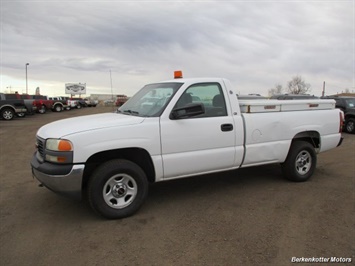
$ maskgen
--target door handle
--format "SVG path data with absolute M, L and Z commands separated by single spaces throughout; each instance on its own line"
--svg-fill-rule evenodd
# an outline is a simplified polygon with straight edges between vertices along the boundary
M 222 124 L 221 126 L 221 130 L 224 132 L 228 131 L 232 131 L 233 129 L 233 125 L 231 124 Z

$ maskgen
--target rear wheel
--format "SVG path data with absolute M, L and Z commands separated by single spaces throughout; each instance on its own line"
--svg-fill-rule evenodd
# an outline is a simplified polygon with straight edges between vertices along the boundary
M 317 162 L 317 158 L 315 150 L 313 146 L 309 142 L 303 141 L 299 141 L 295 140 L 292 144 L 287 157 L 286 161 L 282 164 L 282 168 L 285 178 L 286 178 L 292 181 L 301 182 L 306 181 L 313 175 Z
M 24 113 L 17 113 L 16 115 L 21 118 L 25 117 L 27 115 Z
M 54 108 L 54 109 L 56 112 L 60 112 L 64 109 L 63 108 L 60 104 L 57 104 Z
M 346 120 L 345 128 L 346 132 L 354 134 L 355 132 L 355 120 L 354 118 L 350 118 Z
M 46 112 L 46 106 L 42 105 L 40 109 L 37 111 L 41 114 L 47 113 Z
M 136 163 L 122 159 L 115 159 L 107 162 L 98 167 L 94 172 L 89 180 L 87 193 L 89 202 L 92 208 L 99 214 L 110 219 L 114 219 L 127 217 L 135 213 L 142 205 L 148 193 L 148 183 L 147 178 L 143 170 Z

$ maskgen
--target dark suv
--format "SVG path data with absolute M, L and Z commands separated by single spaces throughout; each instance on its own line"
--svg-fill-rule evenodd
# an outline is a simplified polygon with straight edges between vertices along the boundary
M 354 134 L 355 132 L 355 97 L 343 96 L 326 96 L 328 97 L 324 97 L 324 99 L 334 99 L 336 102 L 336 108 L 337 108 L 341 109 L 344 113 L 345 119 L 345 125 L 344 129 L 346 132 Z

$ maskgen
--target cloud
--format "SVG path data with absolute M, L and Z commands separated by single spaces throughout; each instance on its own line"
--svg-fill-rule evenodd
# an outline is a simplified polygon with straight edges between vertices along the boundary
M 333 91 L 347 88 L 354 89 L 354 10 L 352 1 L 322 2 L 310 2 L 300 1 L 280 2 L 258 1 L 254 2 L 212 1 L 203 2 L 167 1 L 150 2 L 146 1 L 122 1 L 100 2 L 90 1 L 60 2 L 15 1 L 2 3 L 1 19 L 2 27 L 1 49 L 2 53 L 1 67 L 3 75 L 1 90 L 18 81 L 24 80 L 24 64 L 30 62 L 29 70 L 30 84 L 33 89 L 39 84 L 52 84 L 51 94 L 63 94 L 64 83 L 76 81 L 88 84 L 89 93 L 110 92 L 109 70 L 111 72 L 117 91 L 131 95 L 144 84 L 171 78 L 173 70 L 182 69 L 186 77 L 207 76 L 215 76 L 229 78 L 241 93 L 253 92 L 266 94 L 268 89 L 278 83 L 284 84 L 295 75 L 300 75 L 314 88 L 313 92 L 319 94 L 324 79 Z

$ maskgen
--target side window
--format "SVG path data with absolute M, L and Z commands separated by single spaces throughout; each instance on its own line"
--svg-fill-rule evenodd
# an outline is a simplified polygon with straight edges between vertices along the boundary
M 335 99 L 336 103 L 336 108 L 343 108 L 344 110 L 345 107 L 341 99 Z
M 207 117 L 226 116 L 227 114 L 225 100 L 222 89 L 218 83 L 205 83 L 201 84 L 195 84 L 189 87 L 181 96 L 174 108 L 180 108 L 187 105 L 195 103 L 200 103 L 204 106 L 205 110 L 205 114 L 197 116 L 200 117 Z

